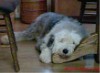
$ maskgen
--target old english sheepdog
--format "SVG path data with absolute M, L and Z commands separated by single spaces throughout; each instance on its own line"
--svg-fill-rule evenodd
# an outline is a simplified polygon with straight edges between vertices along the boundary
M 75 48 L 80 42 L 82 39 L 88 36 L 89 36 L 89 35 L 82 25 L 80 25 L 80 23 L 76 20 L 60 14 L 50 12 L 46 12 L 48 13 L 45 13 L 36 18 L 36 20 L 25 30 L 21 32 L 14 32 L 15 34 L 16 41 L 29 40 L 36 39 L 37 41 L 37 43 L 36 48 L 37 48 L 41 51 L 40 56 L 40 60 L 45 63 L 50 63 L 51 61 L 51 57 L 53 53 L 57 53 L 62 56 L 69 56 L 74 52 Z M 1 38 L 2 43 L 6 44 L 10 43 L 9 42 L 7 35 L 6 35 Z M 89 61 L 88 64 L 90 64 L 90 59 L 92 63 L 93 55 L 88 55 L 84 57 L 86 58 L 85 59 Z

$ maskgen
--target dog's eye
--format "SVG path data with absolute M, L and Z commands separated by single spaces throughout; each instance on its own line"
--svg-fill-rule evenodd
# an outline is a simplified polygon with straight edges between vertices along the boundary
M 75 42 L 72 43 L 75 44 Z
M 45 43 L 43 40 L 42 43 Z

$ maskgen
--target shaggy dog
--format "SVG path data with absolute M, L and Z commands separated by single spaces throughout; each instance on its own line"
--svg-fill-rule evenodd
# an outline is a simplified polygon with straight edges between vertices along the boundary
M 40 56 L 40 60 L 45 63 L 50 63 L 51 61 L 51 56 L 53 53 L 57 53 L 62 56 L 69 56 L 74 52 L 75 48 L 80 42 L 81 40 L 89 35 L 79 22 L 76 20 L 60 14 L 50 12 L 42 14 L 38 17 L 37 18 L 27 29 L 21 32 L 14 32 L 15 34 L 16 41 L 19 42 L 17 41 L 28 40 L 37 39 L 37 43 L 36 48 L 37 48 L 41 51 Z M 1 38 L 2 43 L 6 44 L 9 43 L 7 35 L 6 35 Z M 86 60 L 89 59 L 89 62 L 87 63 L 90 63 L 90 59 L 94 58 L 93 57 L 93 55 L 89 55 L 85 57 Z

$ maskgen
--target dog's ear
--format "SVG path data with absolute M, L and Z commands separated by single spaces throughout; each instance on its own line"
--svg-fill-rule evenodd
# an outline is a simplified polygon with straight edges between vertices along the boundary
M 54 40 L 54 35 L 50 35 L 50 37 L 48 41 L 47 46 L 49 47 L 53 44 Z

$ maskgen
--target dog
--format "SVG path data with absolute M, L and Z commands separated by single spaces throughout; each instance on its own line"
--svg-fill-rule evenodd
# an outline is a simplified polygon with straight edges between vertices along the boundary
M 79 45 L 80 41 L 84 38 L 88 36 L 89 36 L 89 34 L 81 24 L 81 23 L 74 19 L 61 14 L 51 12 L 47 12 L 47 13 L 42 14 L 38 17 L 36 19 L 27 29 L 21 32 L 14 32 L 17 43 L 18 41 L 27 40 L 31 40 L 36 39 L 37 41 L 36 48 L 40 50 L 41 51 L 40 56 L 41 57 L 39 57 L 42 62 L 46 63 L 50 63 L 52 62 L 51 59 L 52 54 L 56 53 L 62 56 L 70 56 L 74 51 L 77 45 Z M 7 44 L 9 43 L 8 36 L 6 35 L 1 38 L 2 43 Z M 89 55 L 84 58 L 87 60 L 85 60 L 87 64 L 90 64 L 90 61 L 91 60 L 93 59 L 93 55 Z M 93 63 L 90 65 L 92 66 Z M 93 61 L 91 61 L 91 62 L 95 62 Z

